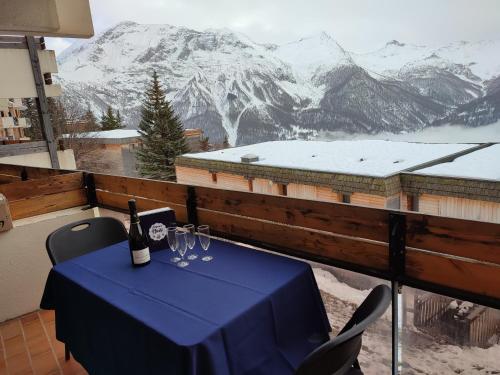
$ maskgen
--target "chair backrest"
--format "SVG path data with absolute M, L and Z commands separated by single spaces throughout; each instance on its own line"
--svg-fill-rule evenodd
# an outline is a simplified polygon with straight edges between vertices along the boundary
M 90 252 L 127 240 L 127 232 L 124 226 L 119 220 L 109 217 L 98 217 L 94 218 L 86 219 L 68 224 L 54 231 L 47 237 L 46 244 L 46 248 L 51 261 L 53 265 Z
M 391 293 L 390 288 L 384 285 L 377 285 L 370 293 L 354 313 L 352 317 L 336 337 L 317 348 L 307 356 L 296 371 L 294 375 L 341 375 L 347 373 L 357 361 L 357 357 L 361 349 L 362 335 L 365 329 L 379 318 L 386 310 L 390 304 L 391 300 Z

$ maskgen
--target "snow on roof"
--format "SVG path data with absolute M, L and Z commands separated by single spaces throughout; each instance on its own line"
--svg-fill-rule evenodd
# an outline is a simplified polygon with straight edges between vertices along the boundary
M 67 134 L 62 135 L 66 138 L 82 138 L 105 139 L 115 139 L 136 138 L 141 136 L 138 130 L 132 129 L 114 129 L 116 130 L 98 131 L 85 133 L 71 134 L 73 135 Z M 190 129 L 185 129 L 186 136 L 202 131 L 199 129 Z
M 67 138 L 71 137 L 80 138 L 106 139 L 112 139 L 135 138 L 140 136 L 139 131 L 132 129 L 114 129 L 116 130 L 98 131 L 85 133 L 81 133 L 73 135 L 65 134 L 63 135 Z
M 241 162 L 241 156 L 250 153 L 259 156 L 259 161 L 250 164 L 254 165 L 273 166 L 287 168 L 381 177 L 389 176 L 398 172 L 476 146 L 469 144 L 433 144 L 400 142 L 376 140 L 341 141 L 297 141 L 275 141 L 209 152 L 185 155 L 185 157 L 232 162 Z
M 478 150 L 457 158 L 454 161 L 435 165 L 427 168 L 417 170 L 413 173 L 420 174 L 467 178 L 480 179 L 500 181 L 500 144 L 497 144 Z

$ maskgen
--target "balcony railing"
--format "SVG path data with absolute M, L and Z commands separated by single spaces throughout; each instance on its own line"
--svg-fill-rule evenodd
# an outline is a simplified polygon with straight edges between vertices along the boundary
M 398 293 L 403 285 L 500 309 L 500 224 L 489 223 L 336 203 L 330 203 L 251 193 L 240 192 L 151 180 L 90 173 L 26 167 L 0 164 L 0 190 L 9 200 L 12 217 L 16 219 L 82 205 L 98 206 L 126 212 L 128 199 L 135 197 L 139 210 L 146 210 L 168 206 L 175 210 L 178 223 L 209 224 L 217 236 L 246 243 L 265 249 L 389 280 L 393 288 L 393 369 L 395 374 L 398 361 Z M 442 307 L 438 300 L 430 301 L 422 300 L 414 307 L 423 311 L 432 318 Z

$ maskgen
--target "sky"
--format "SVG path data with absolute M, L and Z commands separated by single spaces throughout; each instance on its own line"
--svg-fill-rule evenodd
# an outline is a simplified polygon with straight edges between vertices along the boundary
M 347 50 L 357 52 L 369 52 L 384 46 L 386 42 L 395 39 L 401 42 L 423 45 L 441 45 L 460 40 L 474 41 L 483 40 L 500 39 L 500 0 L 306 0 L 145 0 L 139 3 L 135 0 L 90 0 L 95 31 L 99 33 L 121 21 L 130 20 L 140 23 L 169 24 L 201 30 L 209 28 L 228 28 L 245 34 L 255 41 L 263 43 L 284 43 L 323 31 L 327 32 Z M 50 38 L 49 47 L 60 52 L 71 43 L 72 39 Z

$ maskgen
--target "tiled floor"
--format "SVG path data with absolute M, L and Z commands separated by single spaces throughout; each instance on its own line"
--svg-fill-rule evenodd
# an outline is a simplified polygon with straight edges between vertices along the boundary
M 0 375 L 43 374 L 55 374 L 82 375 L 87 373 L 75 360 L 65 361 L 64 356 L 64 344 L 56 340 L 55 335 L 55 328 L 54 315 L 53 311 L 38 311 L 0 324 Z

